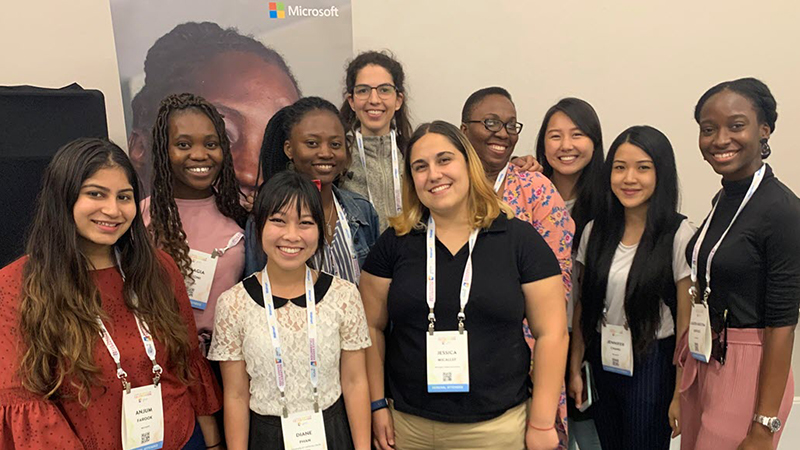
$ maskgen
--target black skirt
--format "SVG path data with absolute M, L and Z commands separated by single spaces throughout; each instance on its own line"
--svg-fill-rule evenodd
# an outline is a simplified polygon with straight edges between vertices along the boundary
M 266 449 L 285 450 L 283 441 L 280 416 L 264 416 L 250 411 L 249 450 L 261 450 Z M 331 406 L 323 411 L 323 420 L 326 434 L 327 446 L 329 450 L 354 450 L 353 444 L 343 398 L 341 397 Z

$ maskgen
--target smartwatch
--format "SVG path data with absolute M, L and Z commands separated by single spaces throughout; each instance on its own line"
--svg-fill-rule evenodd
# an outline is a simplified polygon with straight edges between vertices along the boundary
M 371 411 L 374 412 L 388 407 L 388 402 L 386 398 L 382 398 L 378 400 L 376 400 L 371 402 Z

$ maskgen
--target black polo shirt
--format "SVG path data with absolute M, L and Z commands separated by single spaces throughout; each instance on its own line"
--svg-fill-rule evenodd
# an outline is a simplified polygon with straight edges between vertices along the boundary
M 558 261 L 545 241 L 529 223 L 500 215 L 487 230 L 480 231 L 473 252 L 473 279 L 464 327 L 468 330 L 470 393 L 427 393 L 426 341 L 428 306 L 426 300 L 426 236 L 424 230 L 414 230 L 406 235 L 397 237 L 392 227 L 386 230 L 372 249 L 362 270 L 379 277 L 392 279 L 389 290 L 387 307 L 391 331 L 386 330 L 386 392 L 394 401 L 397 410 L 437 421 L 460 423 L 469 423 L 492 419 L 529 398 L 531 385 L 529 375 L 531 355 L 523 334 L 522 323 L 525 316 L 525 302 L 521 285 L 561 274 Z M 467 243 L 454 255 L 436 239 L 437 301 L 435 308 L 437 331 L 457 330 L 457 315 L 460 309 L 459 292 L 468 253 Z
M 798 308 L 800 304 L 800 199 L 774 176 L 771 167 L 767 166 L 762 182 L 725 237 L 713 259 L 711 274 L 711 295 L 709 299 L 710 313 L 717 319 L 721 318 L 725 309 L 729 310 L 730 328 L 757 328 L 791 326 L 798 324 Z M 723 188 L 719 196 L 719 204 L 700 249 L 698 260 L 698 281 L 700 293 L 706 288 L 705 273 L 709 253 L 731 221 L 743 200 L 752 181 L 752 176 L 746 179 L 732 182 L 722 180 Z M 686 250 L 689 265 L 701 227 L 690 241 Z

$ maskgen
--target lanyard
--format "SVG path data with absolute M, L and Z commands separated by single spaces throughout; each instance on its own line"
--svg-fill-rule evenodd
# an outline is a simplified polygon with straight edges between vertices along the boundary
M 506 165 L 498 175 L 494 185 L 494 190 L 497 194 L 504 181 L 506 176 L 509 169 L 510 163 L 507 163 Z
M 244 238 L 244 234 L 241 232 L 237 232 L 230 238 L 228 242 L 224 248 L 215 248 L 211 254 L 212 258 L 220 257 L 223 256 L 226 251 L 234 247 Z
M 390 134 L 391 140 L 391 145 L 392 171 L 395 205 L 395 210 L 398 215 L 402 210 L 402 199 L 399 160 L 399 152 L 396 141 L 396 134 L 395 130 L 391 130 Z M 367 185 L 367 191 L 370 202 L 374 204 L 373 198 L 371 192 L 368 181 L 367 170 L 364 146 L 363 137 L 360 131 L 356 129 L 356 139 L 360 157 L 365 176 L 365 181 Z
M 350 260 L 356 284 L 357 284 L 360 277 L 360 269 L 357 258 L 357 255 L 354 247 L 352 233 L 345 213 L 334 194 L 333 199 L 339 222 L 343 231 Z
M 277 320 L 270 283 L 266 266 L 262 271 L 262 283 L 265 306 L 270 334 L 274 349 L 274 357 L 277 386 L 280 392 L 280 399 L 283 409 L 283 417 L 289 417 L 285 392 L 286 388 L 286 378 Z M 310 377 L 313 388 L 314 402 L 314 411 L 319 412 L 317 345 L 317 324 L 316 303 L 311 269 L 306 266 L 305 278 L 306 306 L 308 329 L 309 351 Z
M 752 197 L 762 181 L 765 173 L 766 165 L 762 165 L 760 169 L 756 172 L 743 200 L 728 226 L 709 253 L 705 273 L 706 287 L 703 294 L 703 302 L 706 303 L 711 293 L 711 264 L 716 252 L 737 218 Z M 717 207 L 720 199 L 718 198 L 707 218 L 703 227 L 693 248 L 691 266 L 691 276 L 692 286 L 689 291 L 694 301 L 697 301 L 697 290 L 696 285 L 698 277 L 698 269 L 697 262 L 701 246 Z
M 121 380 L 123 388 L 127 393 L 130 393 L 131 387 L 127 380 L 127 374 L 121 366 L 121 358 L 119 349 L 99 316 L 96 319 L 101 330 L 100 335 L 110 355 L 116 364 L 117 370 L 117 377 Z M 153 381 L 155 386 L 158 386 L 162 372 L 162 367 L 156 363 L 156 350 L 152 336 L 148 330 L 146 325 L 134 314 L 137 326 L 145 351 L 153 366 L 153 372 L 154 376 Z M 115 254 L 120 273 L 124 283 L 125 277 L 121 263 L 121 255 L 118 249 L 115 248 Z M 137 304 L 137 298 L 134 292 L 132 301 Z
M 426 297 L 429 308 L 429 313 L 428 317 L 429 323 L 429 333 L 433 335 L 435 318 L 434 309 L 436 301 L 436 267 L 435 244 L 435 223 L 433 217 L 429 215 L 427 230 L 426 242 L 427 250 L 427 290 Z M 472 254 L 476 241 L 479 229 L 475 228 L 470 234 L 469 239 L 469 253 L 462 279 L 461 287 L 459 295 L 460 301 L 460 311 L 458 314 L 459 328 L 459 332 L 463 332 L 464 328 L 465 312 L 465 308 L 469 300 L 472 280 Z

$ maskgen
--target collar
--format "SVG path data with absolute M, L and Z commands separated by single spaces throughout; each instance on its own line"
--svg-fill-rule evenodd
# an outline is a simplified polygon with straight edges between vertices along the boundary
M 332 189 L 334 195 L 344 210 L 350 223 L 356 222 L 360 225 L 367 226 L 369 223 L 368 219 L 364 216 L 363 211 L 355 202 L 351 192 L 343 189 L 338 188 L 334 183 Z
M 503 211 L 501 211 L 498 217 L 493 221 L 489 227 L 480 230 L 479 235 L 487 233 L 495 233 L 507 231 L 509 219 L 508 219 Z M 428 218 L 430 214 L 427 210 L 422 216 L 417 226 L 413 227 L 409 233 L 410 234 L 424 234 L 426 230 L 427 226 L 426 226 Z
M 262 307 L 265 307 L 262 285 L 259 283 L 255 273 L 243 280 L 243 286 L 252 300 Z M 324 300 L 325 296 L 331 285 L 333 279 L 331 275 L 323 272 L 319 272 L 319 276 L 314 286 L 316 301 L 317 305 Z M 304 308 L 306 307 L 306 299 L 304 295 L 291 299 L 286 299 L 281 297 L 273 296 L 273 302 L 276 309 L 280 308 L 291 302 L 297 306 Z
M 755 174 L 741 180 L 731 181 L 722 180 L 722 187 L 725 194 L 727 196 L 733 197 L 745 195 L 750 186 Z M 774 177 L 773 171 L 767 163 L 766 165 L 764 177 L 762 183 L 770 178 Z

